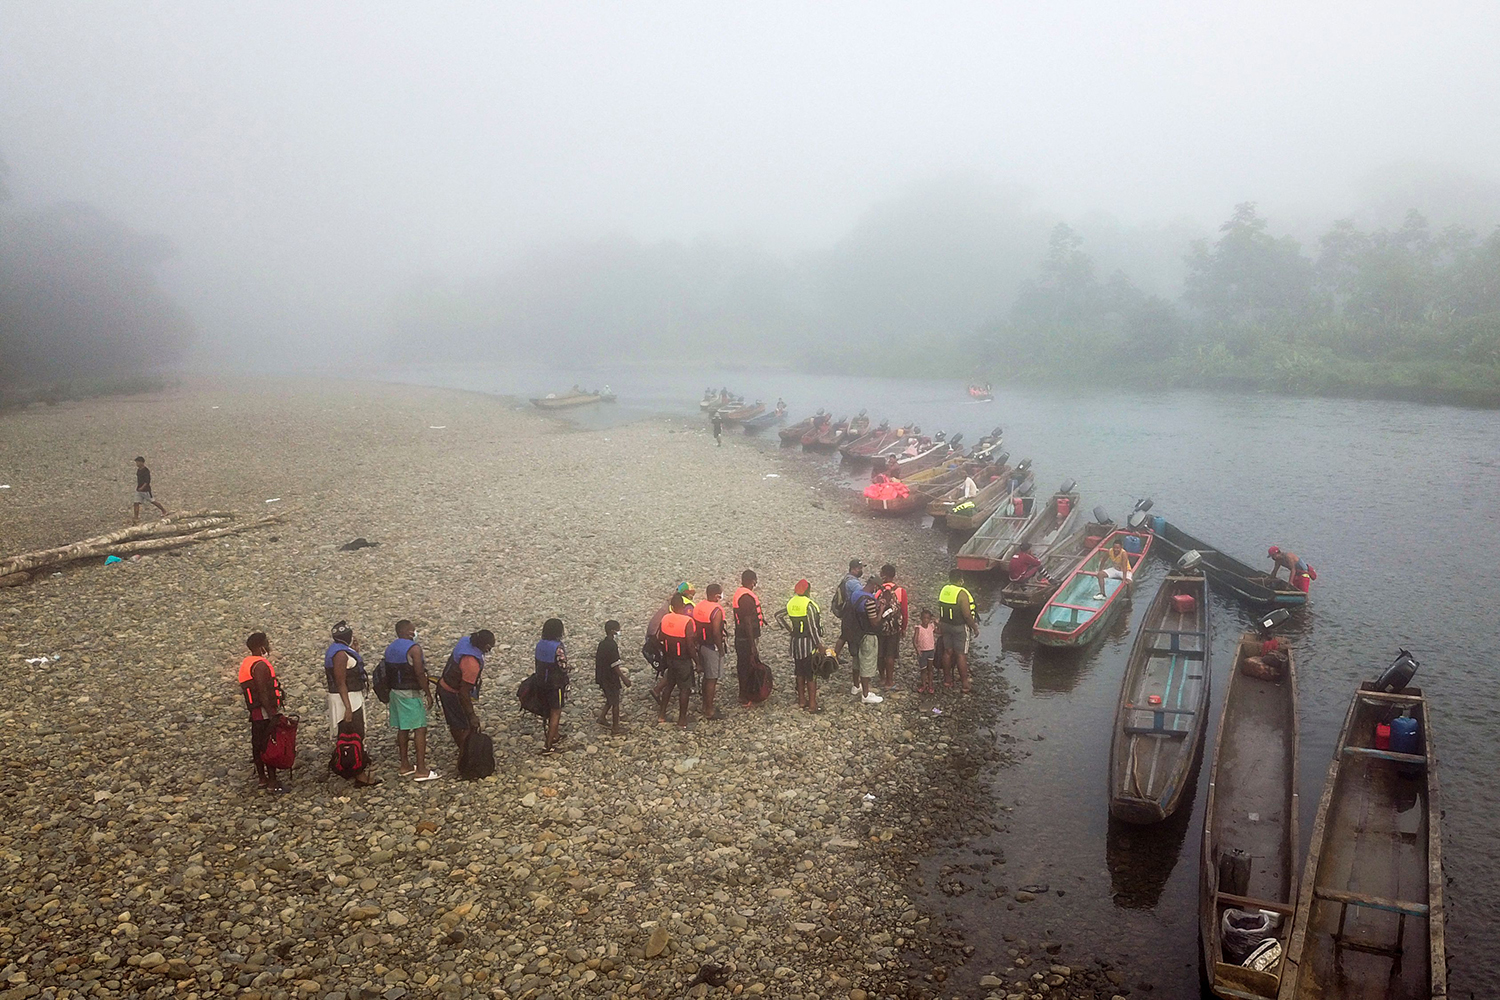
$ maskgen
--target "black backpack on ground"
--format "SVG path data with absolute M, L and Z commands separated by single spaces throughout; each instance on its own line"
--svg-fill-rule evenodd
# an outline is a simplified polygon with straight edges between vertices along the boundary
M 493 740 L 488 734 L 475 729 L 469 733 L 458 763 L 459 777 L 466 780 L 478 780 L 492 775 L 495 770 Z

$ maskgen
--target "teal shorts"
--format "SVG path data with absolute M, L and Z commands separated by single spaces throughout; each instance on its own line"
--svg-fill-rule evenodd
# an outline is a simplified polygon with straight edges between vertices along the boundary
M 422 692 L 405 690 L 392 689 L 388 703 L 391 728 L 403 731 L 409 731 L 426 728 L 428 724 L 425 702 Z

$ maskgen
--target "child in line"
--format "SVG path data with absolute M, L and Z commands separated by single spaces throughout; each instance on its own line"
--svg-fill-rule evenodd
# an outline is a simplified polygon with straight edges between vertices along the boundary
M 920 614 L 920 624 L 913 632 L 913 645 L 921 670 L 917 693 L 934 693 L 934 682 L 933 669 L 935 657 L 936 637 L 936 622 L 931 610 L 923 609 Z
M 611 729 L 612 734 L 618 735 L 621 729 L 619 715 L 623 687 L 630 686 L 630 679 L 621 659 L 616 638 L 621 629 L 620 623 L 612 619 L 605 623 L 605 636 L 599 643 L 596 650 L 596 682 L 604 694 L 605 703 L 596 720 L 602 725 L 610 724 L 605 721 L 613 713 Z

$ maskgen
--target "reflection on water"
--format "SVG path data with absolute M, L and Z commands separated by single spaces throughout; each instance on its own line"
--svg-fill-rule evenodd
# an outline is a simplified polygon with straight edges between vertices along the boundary
M 568 414 L 583 427 L 663 413 L 700 421 L 697 403 L 705 386 L 725 384 L 752 399 L 787 399 L 791 421 L 820 408 L 920 424 L 975 440 L 999 422 L 1012 456 L 1033 456 L 1039 484 L 1077 478 L 1085 510 L 1099 503 L 1120 519 L 1136 497 L 1151 496 L 1158 512 L 1258 566 L 1271 543 L 1295 550 L 1318 568 L 1311 604 L 1282 629 L 1299 658 L 1302 801 L 1315 804 L 1353 688 L 1388 664 L 1398 644 L 1417 653 L 1443 772 L 1451 995 L 1500 997 L 1500 861 L 1500 826 L 1492 786 L 1500 765 L 1495 603 L 1500 550 L 1500 503 L 1496 499 L 1500 413 L 1374 401 L 1291 399 L 1273 396 L 1091 391 L 1086 408 L 1068 390 L 1004 389 L 993 404 L 973 404 L 958 383 L 829 377 L 770 371 L 723 372 L 667 370 L 551 371 L 519 369 L 405 370 L 388 374 L 395 380 L 535 397 L 573 384 L 611 383 L 621 401 Z M 1195 794 L 1160 831 L 1115 833 L 1108 821 L 1106 776 L 1113 715 L 1133 630 L 1163 571 L 1154 559 L 1138 584 L 1135 603 L 1093 647 L 1076 653 L 1035 650 L 1025 621 L 997 602 L 991 585 L 975 585 L 989 670 L 1003 671 L 1014 697 L 997 728 L 1027 751 L 1019 763 L 994 775 L 1003 829 L 967 849 L 1003 851 L 1009 884 L 1047 883 L 1068 888 L 1009 909 L 971 894 L 954 903 L 954 915 L 974 948 L 973 977 L 1008 965 L 1001 932 L 1039 940 L 1050 932 L 1067 943 L 1060 959 L 1102 956 L 1167 997 L 1190 996 L 1197 988 L 1197 859 L 1203 797 Z M 1213 725 L 1237 636 L 1254 621 L 1249 612 L 1214 598 Z M 913 536 L 940 547 L 949 541 L 913 517 Z M 836 456 L 807 456 L 836 470 Z M 1316 809 L 1302 809 L 1308 827 Z

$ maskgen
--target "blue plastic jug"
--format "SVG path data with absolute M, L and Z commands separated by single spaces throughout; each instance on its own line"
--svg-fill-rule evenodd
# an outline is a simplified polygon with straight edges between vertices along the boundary
M 1422 751 L 1419 739 L 1419 729 L 1418 720 L 1408 716 L 1402 716 L 1391 721 L 1390 749 L 1394 752 L 1412 755 L 1421 755 Z

